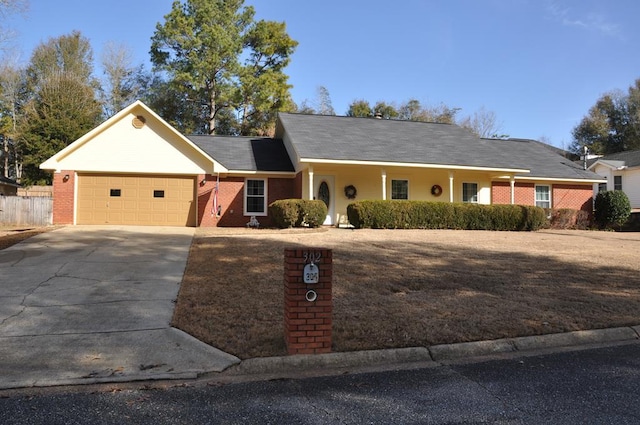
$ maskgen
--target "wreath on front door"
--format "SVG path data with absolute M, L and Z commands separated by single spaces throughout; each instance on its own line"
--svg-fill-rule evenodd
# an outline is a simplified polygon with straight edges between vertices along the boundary
M 357 190 L 354 185 L 349 185 L 344 188 L 344 190 L 345 196 L 349 199 L 355 199 L 357 195 Z

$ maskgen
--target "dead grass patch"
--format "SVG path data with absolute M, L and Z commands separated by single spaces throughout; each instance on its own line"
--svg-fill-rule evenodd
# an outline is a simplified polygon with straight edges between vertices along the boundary
M 334 283 L 333 351 L 344 351 L 428 345 L 640 324 L 640 262 L 636 259 L 640 246 L 640 234 L 629 233 L 548 230 L 532 233 L 435 230 L 360 230 L 330 229 L 320 232 L 289 232 L 245 229 L 216 231 L 199 229 L 192 245 L 172 324 L 218 348 L 243 358 L 285 355 L 283 313 L 283 251 L 286 246 L 325 247 L 333 249 Z
M 0 250 L 7 248 L 33 236 L 42 233 L 50 231 L 57 228 L 53 226 L 45 227 L 28 227 L 20 226 L 0 225 Z

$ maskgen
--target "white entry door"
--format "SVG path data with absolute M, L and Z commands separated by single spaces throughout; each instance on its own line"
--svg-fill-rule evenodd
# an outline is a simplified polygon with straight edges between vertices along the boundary
M 322 175 L 317 175 L 314 179 L 314 199 L 321 200 L 327 205 L 327 215 L 323 224 L 324 225 L 333 225 L 334 223 L 333 218 L 335 214 L 335 209 L 334 176 Z

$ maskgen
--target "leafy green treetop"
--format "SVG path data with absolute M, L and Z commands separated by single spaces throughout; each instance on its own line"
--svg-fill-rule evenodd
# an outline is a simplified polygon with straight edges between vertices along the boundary
M 596 154 L 606 154 L 629 150 L 640 149 L 640 78 L 628 89 L 626 94 L 620 91 L 615 91 L 604 94 L 597 100 L 595 105 L 589 109 L 588 113 L 572 131 L 573 140 L 570 150 L 579 154 L 586 145 L 590 152 Z
M 168 90 L 178 95 L 177 103 L 193 103 L 191 110 L 199 113 L 203 123 L 194 127 L 195 132 L 218 133 L 218 124 L 228 132 L 249 133 L 255 130 L 252 126 L 257 126 L 263 129 L 269 126 L 264 121 L 274 111 L 290 106 L 287 78 L 283 71 L 297 44 L 286 34 L 284 24 L 266 21 L 254 22 L 254 9 L 250 6 L 243 7 L 244 0 L 187 0 L 183 2 L 175 0 L 163 24 L 158 24 L 151 40 L 151 59 L 155 69 L 166 73 L 168 77 Z M 232 117 L 241 116 L 238 122 Z M 243 56 L 247 58 L 245 62 L 240 61 Z M 164 117 L 170 121 L 172 117 Z

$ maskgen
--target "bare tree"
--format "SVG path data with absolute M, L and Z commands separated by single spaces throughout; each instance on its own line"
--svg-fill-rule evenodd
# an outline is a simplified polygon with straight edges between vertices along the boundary
M 459 125 L 470 130 L 475 134 L 482 138 L 493 137 L 504 137 L 504 135 L 499 134 L 502 130 L 502 123 L 498 122 L 495 112 L 487 110 L 483 105 L 479 110 L 475 112 L 471 115 L 464 118 L 459 122 Z
M 4 177 L 20 179 L 21 175 L 21 166 L 18 156 L 16 141 L 20 106 L 24 101 L 24 69 L 19 68 L 16 60 L 9 59 L 5 59 L 0 66 L 0 137 L 2 140 L 2 165 Z
M 28 10 L 29 6 L 28 0 L 0 0 L 0 49 L 5 50 L 7 42 L 14 38 L 15 34 L 13 30 L 5 26 L 4 22 L 7 17 L 13 14 L 20 13 L 24 13 Z
M 140 97 L 145 85 L 145 81 L 143 66 L 133 66 L 133 54 L 131 49 L 128 45 L 121 43 L 110 42 L 105 45 L 101 59 L 103 70 L 105 77 L 103 87 L 102 99 L 106 116 L 110 117 Z

